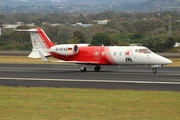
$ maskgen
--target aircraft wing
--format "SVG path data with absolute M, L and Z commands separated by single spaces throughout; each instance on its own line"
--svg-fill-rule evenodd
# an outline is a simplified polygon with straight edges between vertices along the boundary
M 84 61 L 60 61 L 58 62 L 65 63 L 69 63 L 82 64 L 86 64 L 93 65 L 100 64 L 98 62 L 94 62 L 88 61 L 90 62 Z
M 68 63 L 81 64 L 86 64 L 93 65 L 100 64 L 98 62 L 94 62 L 90 61 L 86 62 L 88 61 L 65 61 L 61 60 L 53 61 L 48 60 L 40 51 L 38 51 L 40 56 L 41 56 L 41 60 L 44 62 L 48 62 L 59 63 Z
M 84 61 L 65 61 L 61 60 L 53 61 L 47 60 L 47 57 L 46 60 L 42 60 L 43 62 L 47 62 L 58 63 L 68 63 L 81 64 L 91 65 L 95 65 L 100 64 L 98 62 L 94 62 L 88 61 L 90 62 Z

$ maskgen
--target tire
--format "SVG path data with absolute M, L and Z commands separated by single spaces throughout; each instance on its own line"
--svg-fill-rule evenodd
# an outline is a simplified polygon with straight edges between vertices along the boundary
M 153 73 L 157 73 L 157 69 L 155 68 L 153 68 L 152 71 Z
M 100 67 L 97 67 L 97 65 L 94 69 L 95 72 L 99 72 L 100 71 Z
M 81 72 L 86 72 L 87 71 L 86 67 L 82 67 L 84 68 L 80 69 Z

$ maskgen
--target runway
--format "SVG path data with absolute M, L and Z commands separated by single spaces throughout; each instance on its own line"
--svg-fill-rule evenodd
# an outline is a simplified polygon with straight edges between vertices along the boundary
M 5 86 L 10 86 L 41 87 L 57 87 L 80 88 L 94 88 L 101 89 L 99 88 L 106 89 L 120 89 L 143 90 L 159 90 L 180 91 L 180 67 L 167 67 L 157 68 L 158 70 L 157 74 L 152 73 L 152 67 L 130 67 L 126 66 L 122 67 L 116 66 L 102 66 L 101 72 L 94 72 L 94 66 L 87 66 L 87 72 L 80 72 L 79 66 L 73 65 L 49 65 L 45 64 L 41 65 L 27 64 L 0 64 L 0 85 Z

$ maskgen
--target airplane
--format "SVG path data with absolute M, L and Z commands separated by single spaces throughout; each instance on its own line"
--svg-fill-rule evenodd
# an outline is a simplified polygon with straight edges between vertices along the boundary
M 63 44 L 55 45 L 41 28 L 32 28 L 34 29 L 22 30 L 15 30 L 17 31 L 21 31 L 30 32 L 30 35 L 33 49 L 32 50 L 28 57 L 33 58 L 41 58 L 43 62 L 61 62 L 72 63 L 81 64 L 80 71 L 86 73 L 87 69 L 85 65 L 94 65 L 94 71 L 96 72 L 100 71 L 102 65 L 117 65 L 122 66 L 133 65 L 151 66 L 152 68 L 152 72 L 155 73 L 157 72 L 157 67 L 161 67 L 164 65 L 170 64 L 173 62 L 172 61 L 166 58 L 154 53 L 150 50 L 147 48 L 143 46 L 92 46 L 89 44 Z M 51 56 L 60 60 L 57 61 L 50 61 L 46 58 L 50 56 Z

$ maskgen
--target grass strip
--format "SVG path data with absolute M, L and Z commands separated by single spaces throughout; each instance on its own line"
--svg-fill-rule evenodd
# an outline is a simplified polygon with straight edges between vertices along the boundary
M 56 64 L 54 63 L 46 62 L 42 62 L 42 61 L 39 57 L 38 59 L 30 58 L 26 56 L 0 56 L 0 63 L 3 64 Z M 54 61 L 58 59 L 56 59 L 51 57 L 47 59 L 51 60 L 55 60 Z
M 116 120 L 114 119 L 122 120 L 137 120 L 141 119 L 148 120 L 179 120 L 180 116 L 180 92 L 162 91 L 144 91 L 122 90 L 115 90 L 93 89 L 89 89 L 51 88 L 32 88 L 16 87 L 18 88 L 10 87 L 4 87 L 0 86 L 0 119 L 5 120 L 26 120 L 24 119 L 33 120 L 42 120 L 46 119 L 51 120 L 55 120 L 59 119 L 66 120 L 82 120 Z

